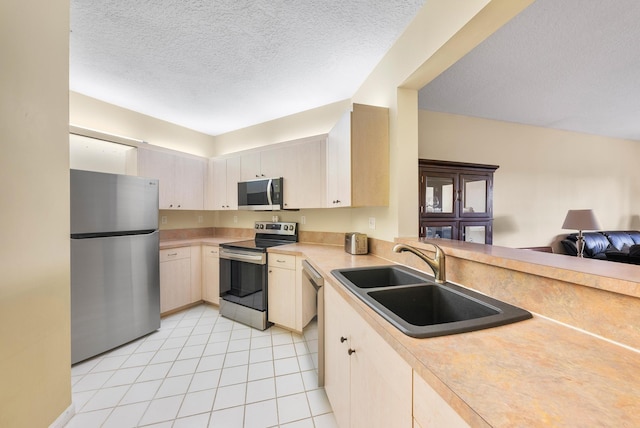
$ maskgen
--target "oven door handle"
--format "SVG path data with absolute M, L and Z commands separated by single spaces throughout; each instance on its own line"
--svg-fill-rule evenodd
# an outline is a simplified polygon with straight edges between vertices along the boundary
M 249 254 L 245 252 L 237 252 L 227 249 L 221 248 L 219 252 L 219 257 L 222 259 L 245 262 L 256 264 L 266 264 L 266 259 L 264 253 Z

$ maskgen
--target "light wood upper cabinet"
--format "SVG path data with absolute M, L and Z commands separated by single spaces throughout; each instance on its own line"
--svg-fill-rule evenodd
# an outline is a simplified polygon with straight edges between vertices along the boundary
M 370 206 L 388 206 L 389 199 L 389 113 L 387 108 L 357 104 L 353 104 L 353 111 L 345 113 L 330 132 L 327 145 L 327 207 L 338 207 L 351 206 L 355 207 Z
M 159 179 L 159 209 L 177 209 L 200 210 L 204 209 L 204 188 L 206 165 L 206 159 L 189 155 L 139 147 L 137 152 L 138 172 L 139 176 Z
M 379 336 L 345 300 L 330 286 L 325 286 L 324 294 L 325 352 L 325 389 L 338 424 L 341 428 L 350 427 L 403 427 L 410 428 L 412 424 L 412 369 L 383 338 Z
M 237 210 L 238 201 L 237 184 L 240 179 L 240 172 L 241 158 L 238 156 L 226 158 L 213 158 L 209 160 L 209 166 L 207 174 L 205 201 L 205 209 L 210 210 Z
M 285 161 L 286 151 L 282 148 L 278 147 L 276 148 L 268 148 L 263 150 L 242 154 L 241 159 L 241 181 L 246 181 L 264 178 L 283 177 L 283 168 Z
M 284 179 L 284 208 L 289 209 L 322 208 L 326 206 L 326 156 L 327 134 L 306 139 L 297 144 L 285 148 L 286 159 L 293 160 L 284 163 L 283 175 Z

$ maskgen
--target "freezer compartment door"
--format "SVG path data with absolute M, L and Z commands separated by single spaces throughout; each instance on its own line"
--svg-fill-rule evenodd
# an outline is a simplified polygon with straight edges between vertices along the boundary
M 154 230 L 158 228 L 158 180 L 140 177 L 76 170 L 70 170 L 71 224 L 71 235 L 92 233 L 149 230 Z
M 71 239 L 71 338 L 72 364 L 119 346 L 160 328 L 159 248 L 159 232 L 155 231 L 149 234 L 85 239 Z

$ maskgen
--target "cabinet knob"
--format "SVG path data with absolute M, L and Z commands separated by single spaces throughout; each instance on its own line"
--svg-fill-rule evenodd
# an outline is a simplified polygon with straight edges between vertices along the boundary
M 348 339 L 345 337 L 341 337 L 340 340 L 341 343 L 343 343 Z
M 351 355 L 356 352 L 355 350 L 350 348 L 349 350 L 348 348 L 348 355 Z

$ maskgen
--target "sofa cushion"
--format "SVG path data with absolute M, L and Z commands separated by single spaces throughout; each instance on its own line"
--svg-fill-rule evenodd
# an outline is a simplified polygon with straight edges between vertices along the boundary
M 605 258 L 604 252 L 610 247 L 610 243 L 606 236 L 597 232 L 585 232 L 583 235 L 585 245 L 583 253 L 584 257 L 597 258 Z M 574 233 L 567 236 L 567 240 L 574 242 L 577 242 L 577 238 L 578 234 Z M 567 246 L 568 245 L 563 244 L 566 250 Z M 575 256 L 575 253 L 571 254 Z
M 640 244 L 640 231 L 627 231 L 627 233 L 631 238 L 634 242 L 636 244 Z
M 629 256 L 634 257 L 640 257 L 640 244 L 636 244 L 636 245 L 631 246 L 629 250 Z
M 616 248 L 618 251 L 622 251 L 622 250 L 625 245 L 629 247 L 635 244 L 629 233 L 622 231 L 608 231 L 604 233 L 610 242 L 612 246 Z

